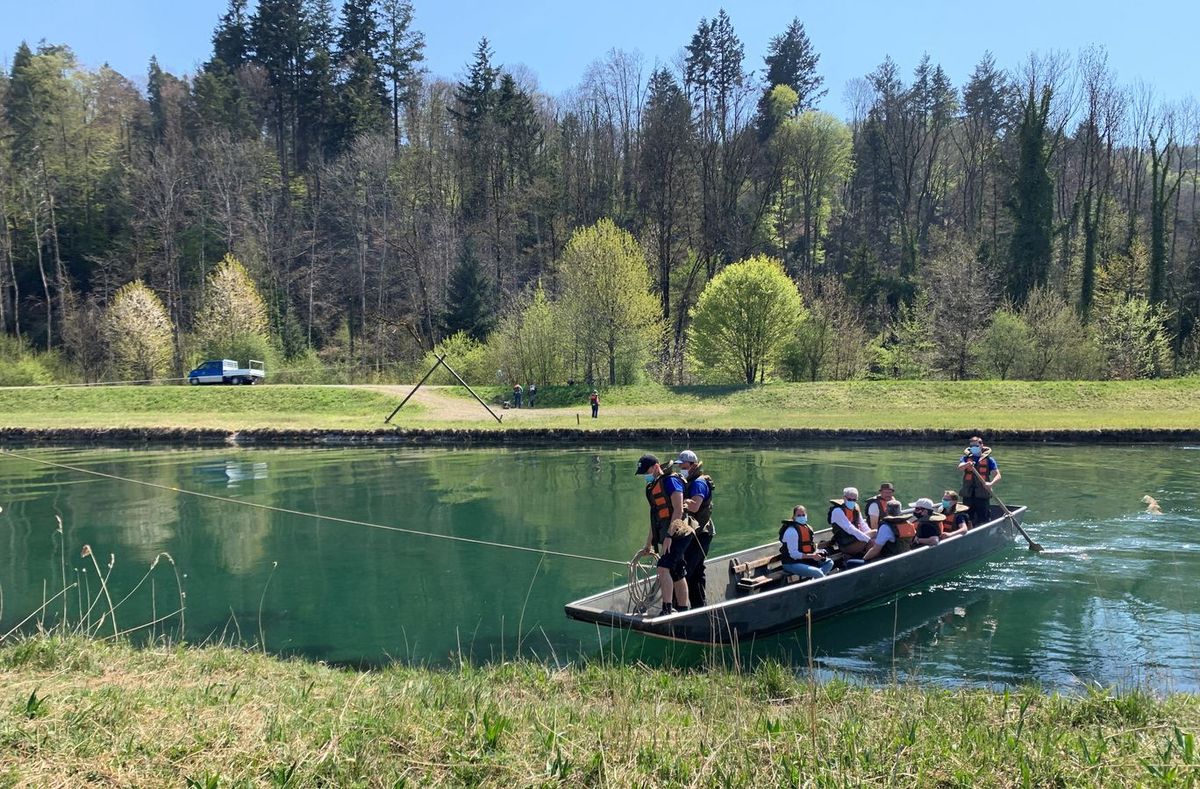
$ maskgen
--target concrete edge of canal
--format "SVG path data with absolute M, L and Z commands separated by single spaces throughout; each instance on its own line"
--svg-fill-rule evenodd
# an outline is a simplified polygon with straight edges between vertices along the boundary
M 916 442 L 940 443 L 962 441 L 978 431 L 995 443 L 1067 443 L 1104 444 L 1200 442 L 1200 429 L 1052 429 L 1048 430 L 832 429 L 791 428 L 777 429 L 725 429 L 643 428 L 587 430 L 569 429 L 447 429 L 311 430 L 257 429 L 239 430 L 175 428 L 33 428 L 0 428 L 0 446 L 100 446 L 123 447 L 150 445 L 173 446 L 405 446 L 424 447 L 447 446 L 495 447 L 518 446 L 694 446 L 709 445 L 780 446 L 832 441 L 837 443 Z

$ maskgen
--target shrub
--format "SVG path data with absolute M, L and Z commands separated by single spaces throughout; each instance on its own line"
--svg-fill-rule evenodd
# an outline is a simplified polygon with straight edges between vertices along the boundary
M 149 379 L 160 377 L 169 372 L 174 354 L 174 328 L 162 302 L 140 279 L 127 284 L 117 291 L 106 312 L 102 330 L 113 360 L 114 373 L 120 378 Z
M 703 378 L 709 382 L 740 382 L 751 384 L 764 379 L 776 363 L 806 314 L 798 288 L 784 271 L 779 261 L 763 256 L 756 256 L 726 267 L 708 283 L 692 311 L 689 341 L 690 355 Z

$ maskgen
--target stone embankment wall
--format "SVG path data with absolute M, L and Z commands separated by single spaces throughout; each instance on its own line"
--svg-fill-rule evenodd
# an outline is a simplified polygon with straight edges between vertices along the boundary
M 964 441 L 975 432 L 983 434 L 989 443 L 1046 443 L 1051 442 L 1108 444 L 1200 442 L 1200 429 L 1078 430 L 968 430 L 705 429 L 701 430 L 640 428 L 589 430 L 567 429 L 460 429 L 298 430 L 256 429 L 239 431 L 182 428 L 46 429 L 0 428 L 0 446 L 68 445 L 73 446 L 405 446 L 601 446 L 677 447 L 715 445 L 758 446 L 781 446 L 820 443 L 843 444 L 864 443 L 880 446 L 920 443 L 947 443 Z

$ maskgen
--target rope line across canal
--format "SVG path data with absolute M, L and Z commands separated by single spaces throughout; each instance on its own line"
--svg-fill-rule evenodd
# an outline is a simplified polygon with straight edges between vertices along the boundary
M 549 556 L 626 566 L 628 562 L 565 552 L 453 535 L 442 534 L 397 526 L 376 523 L 279 507 L 134 479 L 34 457 L 3 449 L 3 455 L 39 465 L 116 481 L 237 505 L 283 514 L 418 536 Z

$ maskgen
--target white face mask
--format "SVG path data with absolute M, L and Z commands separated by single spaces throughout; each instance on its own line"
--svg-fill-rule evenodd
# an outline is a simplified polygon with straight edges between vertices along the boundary
M 677 473 L 686 481 L 689 477 L 689 470 L 680 468 Z

